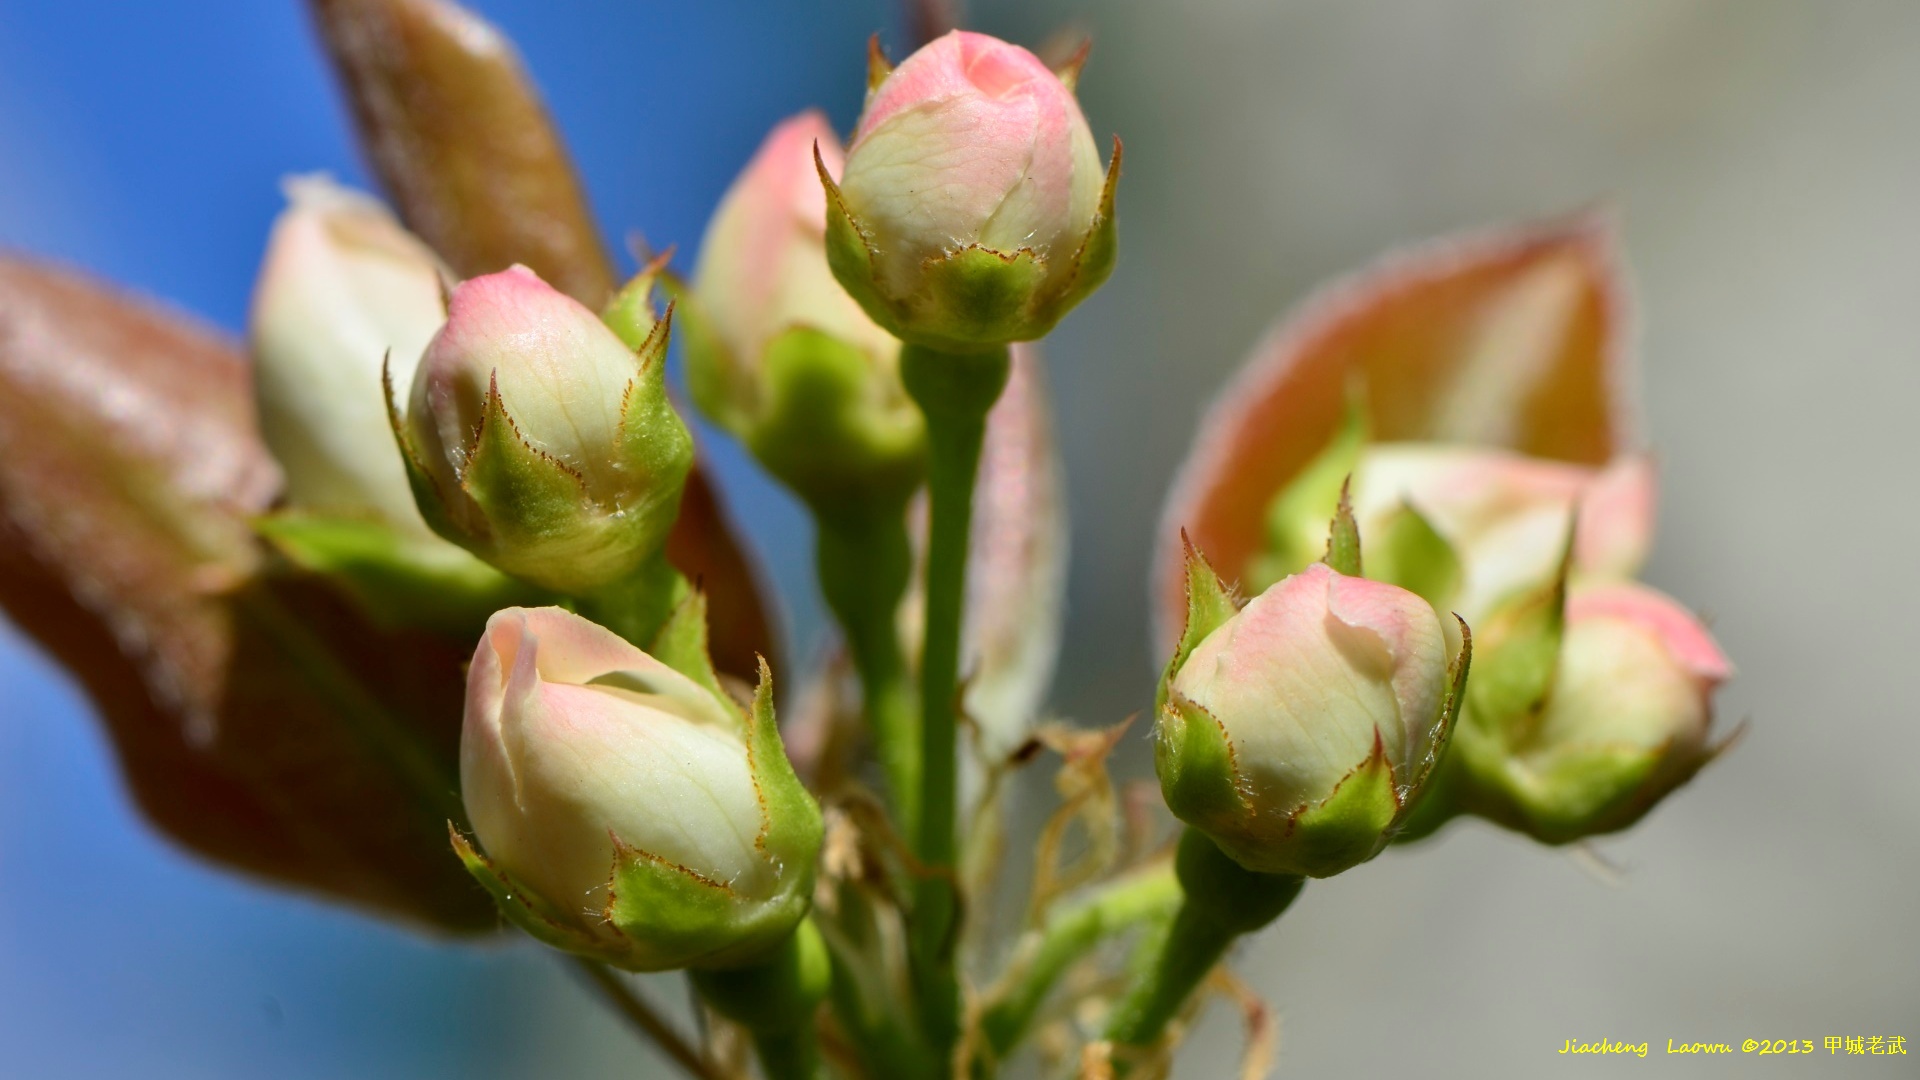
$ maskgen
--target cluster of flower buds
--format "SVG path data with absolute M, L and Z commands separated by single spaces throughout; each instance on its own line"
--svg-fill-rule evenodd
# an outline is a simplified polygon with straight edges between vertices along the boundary
M 1456 813 L 1473 813 L 1554 844 L 1626 828 L 1711 759 L 1718 749 L 1709 738 L 1712 693 L 1731 671 L 1707 630 L 1677 602 L 1632 582 L 1650 547 L 1656 498 L 1654 470 L 1646 456 L 1628 454 L 1601 468 L 1537 459 L 1499 449 L 1412 443 L 1369 444 L 1356 408 L 1327 446 L 1267 507 L 1267 548 L 1249 568 L 1255 585 L 1278 579 L 1270 592 L 1320 569 L 1312 560 L 1327 550 L 1323 521 L 1350 497 L 1356 537 L 1365 537 L 1365 576 L 1419 594 L 1439 612 L 1457 612 L 1476 628 L 1480 648 L 1453 744 L 1425 805 L 1400 823 L 1410 838 L 1427 834 Z
M 664 372 L 668 322 L 652 324 L 636 352 L 599 317 L 522 266 L 517 266 L 459 284 L 449 297 L 447 321 L 430 342 L 416 370 L 404 418 L 391 417 L 419 508 L 434 530 L 518 578 L 578 596 L 629 578 L 661 554 L 692 459 L 691 437 L 668 398 Z
M 1055 73 L 1029 51 L 985 35 L 956 30 L 924 47 L 890 72 L 879 66 L 838 182 L 822 153 L 818 173 L 827 190 L 827 254 L 837 278 L 875 321 L 904 341 L 958 353 L 1041 337 L 1110 275 L 1116 251 L 1113 204 L 1120 160 L 1117 151 L 1106 169 L 1072 89 L 1075 72 Z
M 838 139 L 820 112 L 808 111 L 777 125 L 724 197 L 704 237 L 690 293 L 679 309 L 689 387 L 700 408 L 749 447 L 763 464 L 816 507 L 828 510 L 863 501 L 902 503 L 921 480 L 925 443 L 921 418 L 899 382 L 899 342 L 873 322 L 834 279 L 825 250 L 826 199 L 816 168 L 838 177 L 843 159 Z
M 778 735 L 767 672 L 746 711 L 725 694 L 706 657 L 704 604 L 697 595 L 681 606 L 648 653 L 585 619 L 556 608 L 508 609 L 494 615 L 471 663 L 461 750 L 462 792 L 479 850 L 456 835 L 456 848 L 509 917 L 542 941 L 634 971 L 734 967 L 752 961 L 785 941 L 808 909 L 823 826 L 820 811 L 793 772 Z

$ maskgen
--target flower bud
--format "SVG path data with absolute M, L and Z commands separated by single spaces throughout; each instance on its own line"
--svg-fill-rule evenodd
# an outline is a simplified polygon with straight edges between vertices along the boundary
M 1326 877 L 1366 861 L 1385 846 L 1421 792 L 1446 742 L 1465 678 L 1469 647 L 1463 631 L 1451 636 L 1430 604 L 1410 592 L 1314 564 L 1272 586 L 1238 611 L 1210 568 L 1190 552 L 1188 628 L 1163 683 L 1156 735 L 1156 767 L 1169 808 L 1250 871 Z
M 1404 443 L 1368 444 L 1353 435 L 1351 421 L 1321 456 L 1269 505 L 1267 556 L 1256 565 L 1255 580 L 1269 580 L 1318 559 L 1341 485 L 1350 474 L 1354 515 L 1368 547 L 1367 575 L 1420 592 L 1442 610 L 1458 611 L 1472 623 L 1499 605 L 1553 580 L 1567 543 L 1570 519 L 1574 524 L 1572 573 L 1577 580 L 1628 580 L 1636 573 L 1649 551 L 1653 529 L 1656 479 L 1650 458 L 1625 455 L 1603 469 L 1529 457 L 1509 451 L 1452 444 Z
M 817 505 L 883 492 L 903 500 L 920 482 L 925 445 L 921 416 L 898 381 L 898 341 L 872 321 L 834 278 L 825 253 L 826 200 L 814 162 L 836 177 L 842 168 L 839 141 L 820 112 L 808 111 L 777 125 L 724 197 L 707 231 L 682 319 L 689 387 L 702 410 L 745 442 L 772 472 Z
M 547 285 L 523 266 L 460 284 L 451 296 L 447 323 L 428 345 L 415 377 L 404 423 L 394 419 L 421 511 L 435 530 L 509 573 L 543 586 L 578 595 L 627 577 L 658 555 L 674 519 L 692 455 L 691 438 L 668 399 L 663 378 L 667 325 L 663 319 L 636 355 L 591 311 Z
M 1466 808 L 1547 843 L 1562 843 L 1626 828 L 1713 758 L 1726 745 L 1709 742 L 1713 691 L 1732 674 L 1730 664 L 1706 628 L 1677 602 L 1653 589 L 1633 584 L 1601 584 L 1571 590 L 1561 619 L 1537 620 L 1524 609 L 1504 611 L 1489 623 L 1484 664 L 1478 666 L 1454 747 L 1466 788 L 1461 797 Z
M 456 847 L 511 918 L 547 943 L 632 970 L 732 966 L 750 961 L 784 939 L 807 910 L 822 830 L 819 809 L 796 779 L 779 741 L 766 671 L 749 715 L 724 696 L 706 661 L 703 635 L 677 669 L 601 627 L 559 608 L 511 608 L 493 615 L 470 667 L 461 752 L 462 795 L 483 856 L 456 837 Z M 704 630 L 704 607 L 695 598 L 662 636 Z
M 380 394 L 382 361 L 390 355 L 395 378 L 410 379 L 423 349 L 444 320 L 439 264 L 430 249 L 400 226 L 379 202 L 317 176 L 295 178 L 286 183 L 290 206 L 276 219 L 252 303 L 249 326 L 262 435 L 284 471 L 288 502 L 296 509 L 331 517 L 377 522 L 420 540 L 434 541 L 416 508 L 400 455 L 394 451 Z
M 884 77 L 872 91 L 847 156 L 844 179 L 837 185 L 822 160 L 819 173 L 828 193 L 827 252 L 837 278 L 875 320 L 901 339 L 956 352 L 1040 337 L 1108 276 L 1115 253 L 1113 198 L 1120 153 L 1104 171 L 1088 125 L 1070 88 L 1030 52 L 986 35 L 956 31 L 929 43 Z

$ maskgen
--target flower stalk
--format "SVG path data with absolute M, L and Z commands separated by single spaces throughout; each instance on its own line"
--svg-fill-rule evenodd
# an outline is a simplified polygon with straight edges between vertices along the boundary
M 864 709 L 901 832 L 915 836 L 921 781 L 921 736 L 908 663 L 897 629 L 896 614 L 911 578 L 913 560 L 903 504 L 888 501 L 852 508 L 837 514 L 817 513 L 816 566 L 826 603 L 845 633 L 847 646 L 861 687 Z
M 930 516 L 920 700 L 922 765 L 918 827 L 913 834 L 915 854 L 929 872 L 915 884 L 911 947 L 914 980 L 925 1033 L 937 1055 L 945 1058 L 958 1037 L 959 992 L 953 965 L 958 901 L 951 874 L 956 854 L 958 673 L 973 493 L 987 414 L 1007 382 L 1011 362 L 1006 346 L 968 353 L 951 353 L 909 343 L 901 352 L 901 371 L 906 390 L 923 412 L 927 425 Z
M 1124 1075 L 1135 1055 L 1127 1050 L 1144 1050 L 1156 1042 L 1238 937 L 1264 928 L 1283 914 L 1304 885 L 1304 877 L 1288 874 L 1264 874 L 1245 869 L 1199 830 L 1189 827 L 1182 836 L 1175 867 L 1184 898 L 1152 955 L 1151 965 L 1140 975 L 1109 1019 L 1105 1037 L 1115 1045 L 1115 1075 Z

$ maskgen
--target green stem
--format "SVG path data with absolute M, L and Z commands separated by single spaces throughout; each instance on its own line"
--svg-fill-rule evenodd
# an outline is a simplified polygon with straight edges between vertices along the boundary
M 1149 1046 L 1158 1039 L 1168 1024 L 1223 956 L 1238 934 L 1207 918 L 1191 904 L 1182 904 L 1162 937 L 1152 966 L 1123 999 L 1108 1023 L 1107 1038 L 1119 1046 Z
M 1025 949 L 1019 979 L 981 1014 L 981 1033 L 993 1062 L 1004 1059 L 1019 1043 L 1055 985 L 1068 968 L 1106 938 L 1136 926 L 1171 919 L 1181 902 L 1182 894 L 1171 863 L 1163 863 L 1108 884 L 1085 900 L 1055 911 Z
M 928 872 L 916 882 L 909 941 L 917 1003 L 927 1040 L 939 1060 L 948 1060 L 959 1033 L 960 994 L 953 961 L 958 900 L 953 873 L 956 851 L 956 717 L 959 659 L 973 493 L 987 414 L 1007 383 L 1010 361 L 1005 345 L 974 353 L 947 353 L 908 343 L 901 351 L 900 364 L 904 386 L 924 414 L 927 430 L 930 519 L 921 668 L 921 791 L 918 826 L 913 835 L 915 852 Z
M 1118 1049 L 1151 1047 L 1240 935 L 1258 930 L 1280 916 L 1298 894 L 1305 880 L 1297 876 L 1261 874 L 1244 869 L 1219 850 L 1205 835 L 1190 827 L 1182 837 L 1175 868 L 1185 898 L 1153 954 L 1153 959 L 1110 1018 L 1106 1036 Z M 1117 1077 L 1130 1069 L 1131 1055 L 1117 1052 L 1114 1062 Z
M 631 987 L 603 963 L 569 955 L 568 960 L 618 1013 L 652 1041 L 676 1064 L 689 1075 L 700 1080 L 724 1080 L 720 1072 Z
M 811 1026 L 790 1031 L 774 1033 L 754 1033 L 753 1040 L 764 1080 L 819 1080 L 821 1066 L 815 1031 Z
M 827 994 L 831 979 L 831 961 L 823 937 L 810 919 L 802 921 L 784 941 L 754 963 L 744 967 L 721 970 L 694 970 L 689 973 L 698 992 L 716 1011 L 744 1027 L 752 1035 L 766 1080 L 819 1080 L 821 1069 L 815 1022 L 818 1006 Z
M 920 734 L 907 664 L 895 619 L 912 574 L 912 555 L 903 504 L 887 500 L 838 513 L 817 512 L 817 566 L 824 597 L 843 631 L 861 685 L 863 704 L 903 835 L 915 835 L 921 767 Z
M 619 634 L 638 648 L 647 649 L 672 612 L 690 593 L 691 587 L 661 552 L 648 559 L 629 577 L 609 584 L 591 595 L 576 598 L 576 608 L 580 614 Z

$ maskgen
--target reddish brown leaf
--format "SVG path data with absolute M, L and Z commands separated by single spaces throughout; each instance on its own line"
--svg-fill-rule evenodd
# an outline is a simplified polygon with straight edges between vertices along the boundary
M 449 0 L 309 0 L 353 113 L 363 147 L 404 221 L 464 277 L 493 272 L 518 262 L 597 311 L 611 297 L 616 276 L 564 144 L 510 41 L 491 24 Z M 749 557 L 735 536 L 716 493 L 696 462 L 669 545 L 669 557 L 685 575 L 703 580 L 709 596 L 715 662 L 721 670 L 753 683 L 758 653 L 777 663 L 768 614 Z
M 247 522 L 275 495 L 279 478 L 254 428 L 247 368 L 233 345 L 194 324 L 65 273 L 0 258 L 0 607 L 73 674 L 99 709 L 137 802 L 153 822 L 188 849 L 233 868 L 440 929 L 471 931 L 496 924 L 490 905 L 445 848 L 445 819 L 459 813 L 453 769 L 467 642 L 380 632 L 316 583 L 269 572 Z
M 613 269 L 564 146 L 510 42 L 496 28 L 460 6 L 443 0 L 311 0 L 311 6 L 350 104 L 365 152 L 408 227 L 428 242 L 461 277 L 496 272 L 518 261 L 596 311 L 610 298 L 615 283 Z
M 1276 324 L 1207 414 L 1161 520 L 1155 566 L 1155 593 L 1163 642 L 1178 628 L 1182 593 L 1182 530 L 1231 581 L 1262 546 L 1264 513 L 1271 498 L 1329 439 L 1339 421 L 1351 378 L 1361 376 L 1374 437 L 1384 440 L 1429 439 L 1509 446 L 1534 455 L 1597 464 L 1630 445 L 1635 427 L 1627 303 L 1610 217 L 1591 214 L 1549 223 L 1445 240 L 1400 253 L 1320 291 Z

